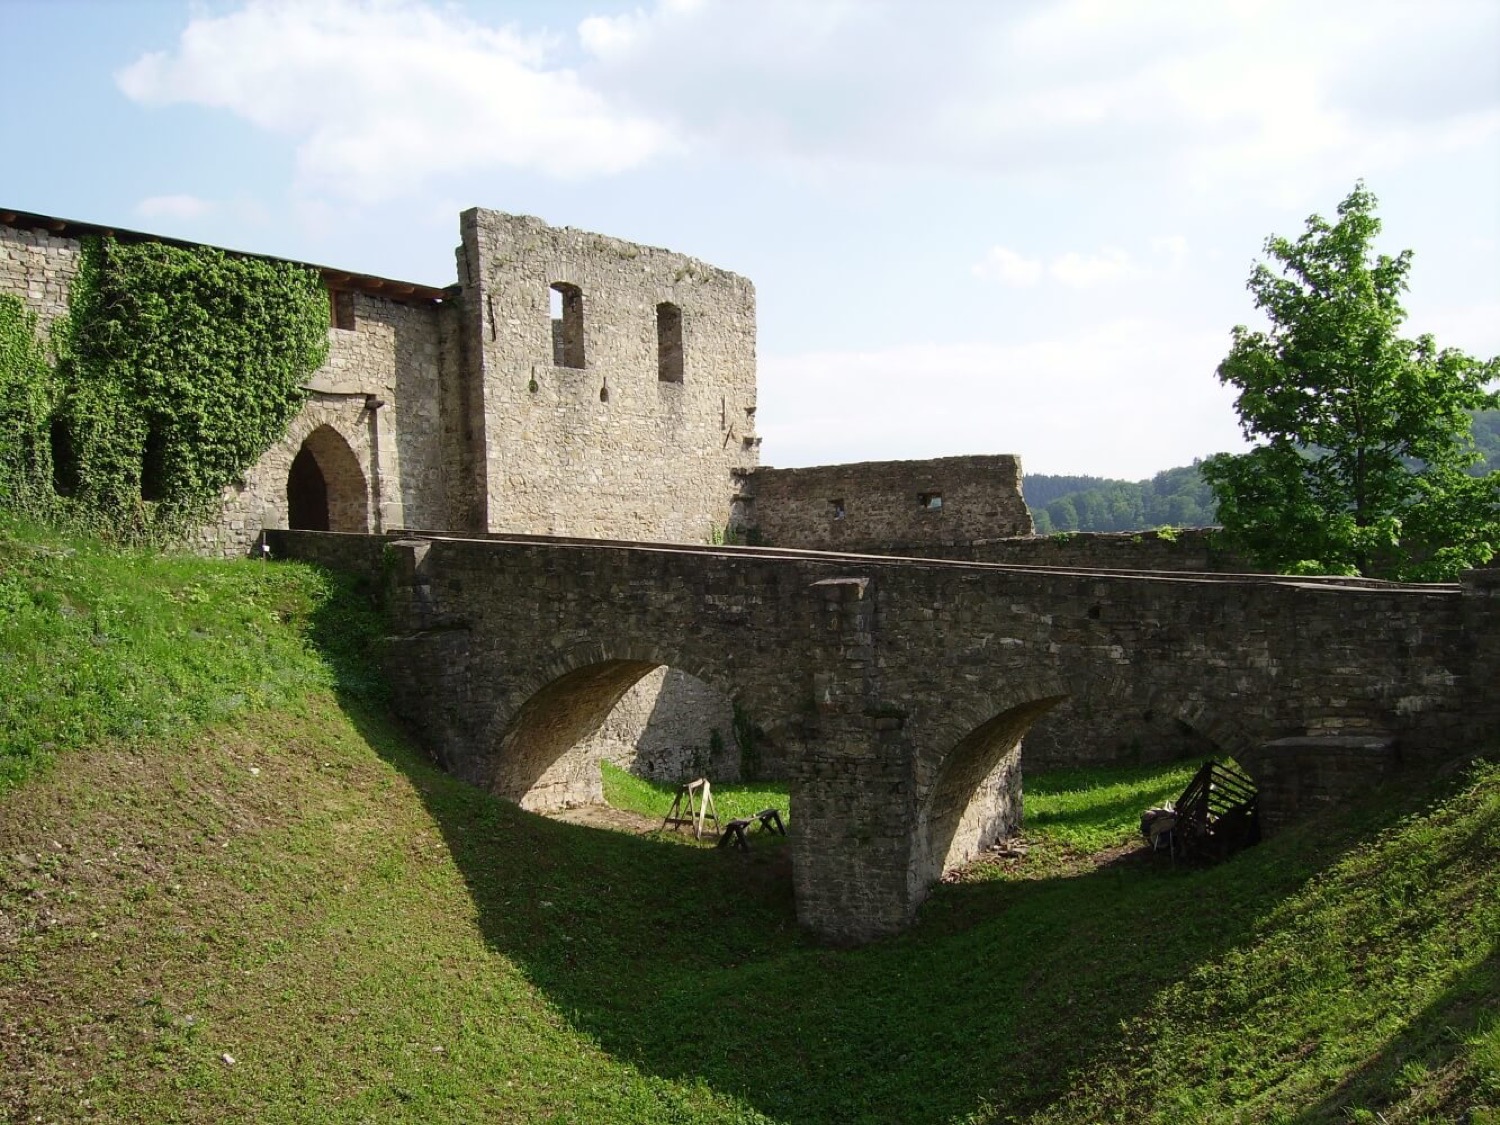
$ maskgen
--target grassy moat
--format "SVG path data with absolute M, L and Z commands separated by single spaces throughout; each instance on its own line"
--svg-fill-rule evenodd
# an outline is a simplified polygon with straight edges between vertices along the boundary
M 749 856 L 540 819 L 438 772 L 386 715 L 382 685 L 364 656 L 380 625 L 359 592 L 307 567 L 134 556 L 0 522 L 0 1121 L 127 1122 L 1500 1122 L 1500 767 L 1479 760 L 1283 834 L 1215 869 L 1155 862 L 1133 840 L 1139 810 L 1177 791 L 1192 765 L 1028 776 L 1026 857 L 980 863 L 935 890 L 911 932 L 855 951 L 823 948 L 795 927 L 786 847 L 756 834 Z M 612 774 L 606 788 L 617 804 L 660 817 L 667 801 L 658 789 Z M 720 816 L 786 800 L 765 786 L 719 792 Z

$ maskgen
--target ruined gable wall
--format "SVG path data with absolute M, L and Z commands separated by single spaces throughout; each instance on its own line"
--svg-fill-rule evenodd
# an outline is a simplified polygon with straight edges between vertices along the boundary
M 482 439 L 486 530 L 702 543 L 728 522 L 735 472 L 755 465 L 758 441 L 753 428 L 755 401 L 755 306 L 750 281 L 676 253 L 566 228 L 552 228 L 537 219 L 475 209 L 462 215 L 463 330 L 468 338 L 470 373 L 483 379 Z M 582 368 L 555 364 L 550 288 L 555 282 L 574 287 L 582 294 Z M 657 305 L 665 301 L 682 310 L 682 381 L 659 379 Z
M 1010 455 L 952 457 L 918 461 L 871 462 L 795 469 L 760 468 L 746 476 L 746 500 L 741 500 L 742 521 L 771 546 L 859 552 L 916 553 L 929 548 L 969 544 L 976 540 L 1031 534 L 1033 521 L 1021 495 L 1020 459 Z M 942 497 L 938 507 L 929 499 L 935 495 Z

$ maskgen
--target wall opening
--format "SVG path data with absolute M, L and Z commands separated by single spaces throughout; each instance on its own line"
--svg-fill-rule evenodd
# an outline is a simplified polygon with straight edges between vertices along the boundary
M 686 672 L 662 664 L 649 671 L 623 694 L 599 726 L 577 749 L 587 761 L 607 761 L 639 777 L 673 785 L 707 776 L 715 785 L 740 779 L 741 761 L 734 710 L 729 699 L 715 687 Z
M 944 757 L 919 813 L 917 852 L 909 874 L 914 901 L 919 900 L 946 869 L 969 861 L 992 843 L 1021 826 L 1020 742 L 1034 722 L 1066 697 L 1060 695 L 1033 700 L 1005 710 L 973 729 Z
M 603 802 L 601 762 L 609 761 L 639 777 L 674 784 L 704 776 L 716 783 L 739 780 L 743 771 L 780 765 L 775 745 L 714 685 L 670 666 L 639 660 L 605 660 L 561 675 L 533 694 L 516 712 L 500 738 L 489 783 L 492 792 L 535 812 Z
M 550 298 L 553 362 L 554 366 L 582 369 L 586 366 L 583 295 L 580 288 L 572 284 L 557 282 L 550 286 Z
M 329 531 L 330 527 L 326 481 L 314 456 L 304 445 L 294 459 L 289 473 L 287 489 L 289 518 L 289 528 L 300 530 Z
M 583 744 L 599 731 L 603 723 L 627 692 L 658 665 L 650 662 L 615 660 L 605 661 L 566 673 L 540 689 L 521 706 L 500 740 L 491 787 L 494 793 L 535 811 L 599 801 L 603 796 L 597 761 L 580 751 Z
M 49 440 L 52 465 L 53 489 L 56 494 L 63 497 L 72 497 L 77 490 L 80 478 L 77 454 L 72 440 L 71 429 L 66 419 L 60 416 L 53 416 L 49 429 Z
M 352 532 L 365 532 L 369 529 L 367 484 L 357 458 L 345 439 L 331 426 L 317 427 L 303 443 L 292 463 L 287 481 L 288 525 L 291 529 Z
M 658 377 L 661 382 L 680 383 L 684 382 L 684 357 L 683 352 L 682 313 L 680 307 L 668 302 L 656 305 L 658 356 Z
M 154 420 L 149 423 L 143 449 L 140 482 L 141 500 L 155 502 L 165 499 L 167 474 L 167 443 L 164 426 Z
M 842 498 L 829 500 L 831 517 L 835 521 L 844 519 L 846 515 L 845 503 L 843 499 Z
M 919 508 L 928 511 L 941 511 L 943 507 L 943 499 L 941 491 L 926 491 L 917 493 L 917 501 Z
M 330 289 L 329 293 L 330 299 L 331 326 L 339 330 L 354 331 L 356 327 L 354 296 L 352 291 Z

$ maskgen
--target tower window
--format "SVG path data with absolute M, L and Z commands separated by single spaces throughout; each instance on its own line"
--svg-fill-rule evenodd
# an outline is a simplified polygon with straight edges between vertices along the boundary
M 554 366 L 583 369 L 586 365 L 585 350 L 583 295 L 580 288 L 571 284 L 559 282 L 551 285 L 551 317 L 553 360 Z
M 943 500 L 941 492 L 935 491 L 917 493 L 918 506 L 925 511 L 941 511 L 943 507 Z
M 683 383 L 684 379 L 684 366 L 682 328 L 682 311 L 675 304 L 663 302 L 657 305 L 658 373 L 661 382 Z
M 345 290 L 330 290 L 331 320 L 332 327 L 342 330 L 351 331 L 355 330 L 356 326 L 353 292 Z

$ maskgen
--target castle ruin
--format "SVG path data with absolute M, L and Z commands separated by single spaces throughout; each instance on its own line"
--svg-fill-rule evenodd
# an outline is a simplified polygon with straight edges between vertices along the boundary
M 286 554 L 335 563 L 383 581 L 395 636 L 388 659 L 400 708 L 420 723 L 435 757 L 462 775 L 536 809 L 599 797 L 600 757 L 662 780 L 738 773 L 743 701 L 767 727 L 761 769 L 792 779 L 799 917 L 819 931 L 856 940 L 903 926 L 944 865 L 961 862 L 1018 824 L 1021 738 L 1032 762 L 1148 760 L 1227 750 L 1276 787 L 1282 813 L 1329 801 L 1405 762 L 1429 761 L 1494 734 L 1497 571 L 1432 586 L 1233 575 L 1199 535 L 1034 537 L 1018 459 L 1004 454 L 779 470 L 758 465 L 754 288 L 746 279 L 680 254 L 477 208 L 461 215 L 456 281 L 443 289 L 312 265 L 328 291 L 329 351 L 287 433 L 223 493 L 219 516 L 195 534 L 199 551 L 240 557 L 265 540 Z M 67 310 L 86 237 L 156 238 L 32 213 L 0 210 L 0 292 L 18 296 L 46 332 Z M 724 539 L 756 543 L 754 552 L 708 548 Z

